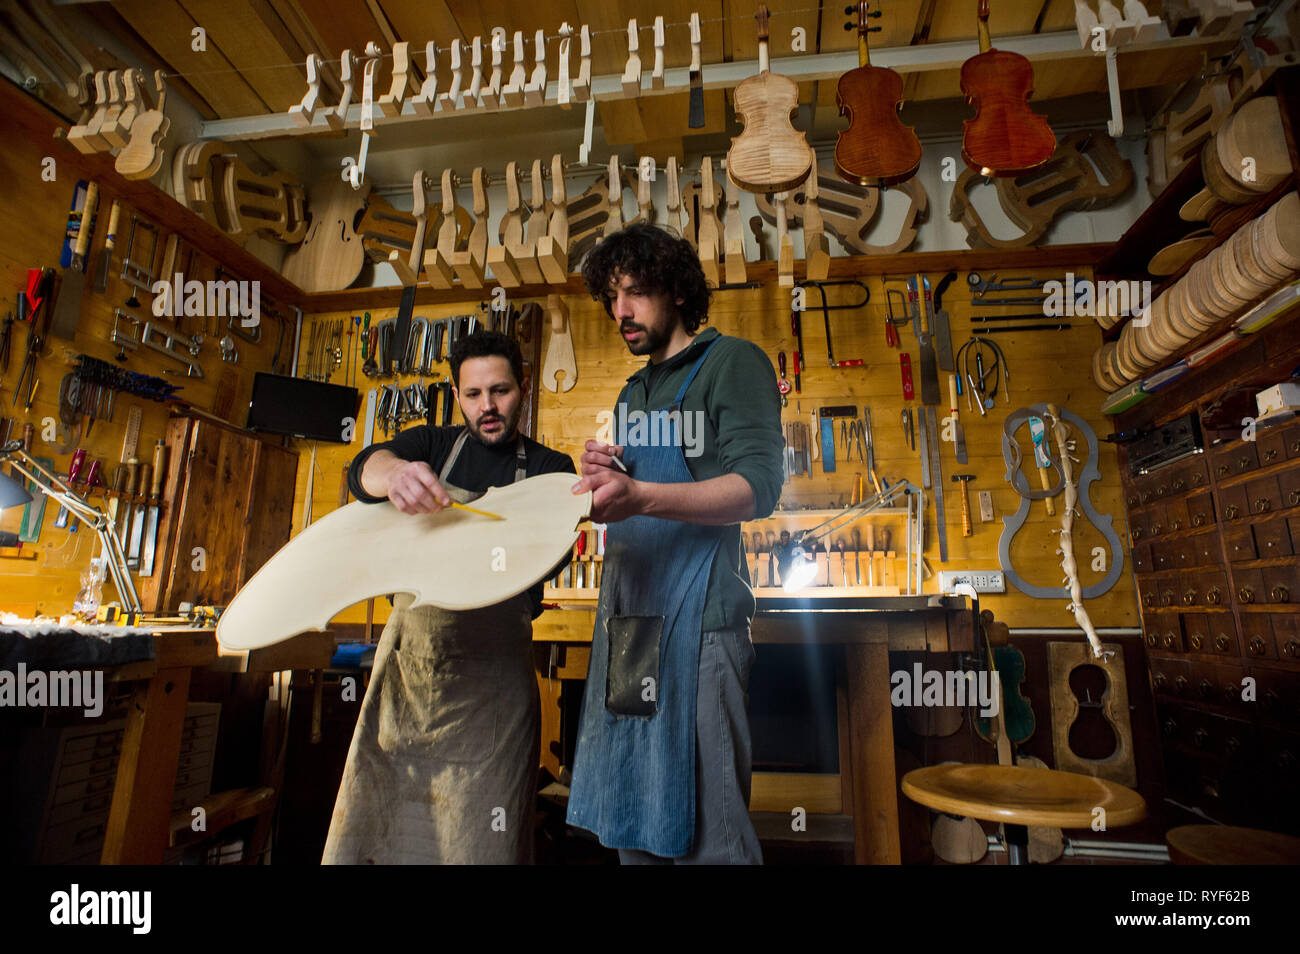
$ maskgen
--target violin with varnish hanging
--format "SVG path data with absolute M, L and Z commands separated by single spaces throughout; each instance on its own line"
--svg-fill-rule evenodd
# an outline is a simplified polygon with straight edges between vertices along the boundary
M 979 0 L 978 31 L 981 52 L 964 63 L 960 75 L 961 90 L 970 104 L 976 108 L 976 116 L 964 123 L 962 155 L 968 165 L 985 175 L 1004 177 L 1015 176 L 1038 166 L 1050 159 L 1056 148 L 1056 138 L 1045 118 L 1033 112 L 1027 105 L 1033 90 L 1034 77 L 1032 64 L 1021 54 L 991 48 L 988 23 L 989 0 Z
M 862 185 L 879 186 L 896 184 L 913 176 L 921 163 L 922 148 L 913 128 L 903 125 L 898 116 L 903 96 L 903 80 L 896 71 L 870 65 L 868 34 L 882 28 L 869 26 L 869 18 L 881 17 L 881 10 L 869 11 L 869 3 L 863 0 L 857 6 L 859 67 L 843 74 L 838 81 L 837 98 L 840 114 L 849 118 L 850 126 L 838 134 L 834 154 L 835 170 L 845 179 Z M 854 7 L 846 7 L 845 12 L 850 13 Z
M 734 107 L 744 125 L 741 135 L 733 139 L 727 160 L 728 177 L 740 188 L 753 193 L 766 193 L 792 190 L 806 179 L 811 168 L 813 154 L 803 133 L 792 127 L 791 118 L 798 106 L 798 87 L 790 78 L 769 72 L 768 33 L 769 10 L 765 5 L 760 5 L 756 14 L 759 48 L 760 73 L 739 83 L 734 92 Z

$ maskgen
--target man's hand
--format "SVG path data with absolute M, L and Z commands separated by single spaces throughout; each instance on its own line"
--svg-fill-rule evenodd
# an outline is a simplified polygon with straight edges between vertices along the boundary
M 625 474 L 626 470 L 622 465 L 621 459 L 623 448 L 617 445 L 608 445 L 592 440 L 588 440 L 585 445 L 585 452 L 580 459 L 582 472 L 584 476 L 593 474 L 601 470 Z
M 584 477 L 572 488 L 575 495 L 592 491 L 591 519 L 598 523 L 617 522 L 644 512 L 643 484 L 634 480 L 621 471 L 606 467 L 596 467 L 589 470 L 584 463 Z
M 395 467 L 388 474 L 388 498 L 400 512 L 410 514 L 435 513 L 450 507 L 452 500 L 440 483 L 428 463 L 421 461 L 406 461 Z

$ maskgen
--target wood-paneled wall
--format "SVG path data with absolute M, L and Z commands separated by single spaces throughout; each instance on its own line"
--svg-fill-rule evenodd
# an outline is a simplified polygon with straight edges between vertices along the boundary
M 14 310 L 17 293 L 26 287 L 27 268 L 57 267 L 75 183 L 103 169 L 102 157 L 85 158 L 48 137 L 54 122 L 44 119 L 44 130 L 29 125 L 7 137 L 0 155 L 0 182 L 7 183 L 0 199 L 0 312 Z M 105 294 L 92 291 L 93 268 L 103 247 L 111 202 L 118 193 L 101 180 L 99 216 L 90 247 L 90 265 L 85 281 L 80 323 L 73 341 L 49 338 L 35 371 L 40 383 L 30 413 L 12 399 L 26 352 L 26 326 L 14 323 L 8 371 L 0 377 L 0 416 L 16 418 L 12 437 L 21 438 L 23 423 L 31 421 L 37 430 L 32 455 L 53 460 L 56 472 L 65 477 L 72 454 L 58 451 L 69 435 L 60 423 L 56 442 L 42 441 L 43 422 L 58 421 L 59 382 L 73 369 L 80 352 L 114 364 L 118 349 L 110 341 L 114 311 L 128 298 L 128 287 L 119 277 L 130 222 L 131 200 L 124 201 L 118 239 Z M 48 503 L 39 540 L 23 547 L 38 554 L 36 559 L 0 559 L 0 608 L 57 615 L 70 612 L 81 572 L 98 551 L 97 536 L 83 525 L 74 533 L 54 527 L 57 504 Z M 199 359 L 205 377 L 188 379 L 180 365 L 142 348 L 130 353 L 122 367 L 182 386 L 179 396 L 202 411 L 228 409 L 228 421 L 243 424 L 254 372 L 269 370 L 280 328 L 264 314 L 263 338 L 257 346 L 238 340 L 239 363 L 222 363 L 216 337 L 206 337 Z M 129 407 L 140 406 L 143 412 L 137 457 L 151 462 L 154 443 L 164 436 L 169 410 L 163 404 L 119 393 L 111 420 L 96 420 L 89 434 L 73 444 L 87 450 L 87 461 L 100 458 L 105 482 L 110 482 L 121 455 Z M 23 508 L 10 508 L 0 515 L 0 529 L 17 531 Z M 143 320 L 152 319 L 148 295 L 140 294 L 142 307 L 130 310 Z M 214 258 L 202 256 L 200 274 L 188 277 L 212 278 Z M 42 179 L 43 161 L 48 156 L 55 160 L 55 180 Z M 292 326 L 285 328 L 284 354 L 292 353 Z M 104 600 L 114 599 L 112 584 L 105 584 Z M 191 318 L 186 330 L 196 330 L 199 319 Z M 202 223 L 176 206 L 176 214 Z M 23 97 L 13 92 L 4 98 L 7 103 Z M 161 261 L 164 245 L 160 241 L 156 258 Z M 103 506 L 102 495 L 91 500 Z M 158 320 L 170 329 L 168 318 Z
M 999 391 L 996 407 L 983 419 L 961 407 L 970 459 L 959 471 L 976 475 L 969 488 L 976 521 L 972 538 L 962 537 L 959 486 L 950 480 L 959 470 L 950 443 L 941 450 L 950 559 L 940 564 L 932 501 L 928 510 L 926 559 L 931 569 L 997 569 L 1002 517 L 1015 513 L 1020 500 L 1005 479 L 1000 432 L 1009 411 L 1048 400 L 1086 419 L 1100 437 L 1111 431 L 1098 409 L 1102 395 L 1091 381 L 1090 358 L 1099 336 L 1095 324 L 1080 318 L 1070 330 L 995 335 L 1010 364 L 1009 404 Z M 903 406 L 898 353 L 884 342 L 885 291 L 879 276 L 869 276 L 870 300 L 864 309 L 830 312 L 835 358 L 863 358 L 865 368 L 828 368 L 825 327 L 817 293 L 810 293 L 803 321 L 805 360 L 801 394 L 792 393 L 783 420 L 807 422 L 818 405 L 849 404 L 871 406 L 878 473 L 890 481 L 902 478 L 921 483 L 920 455 L 907 448 L 899 418 Z M 539 438 L 577 460 L 584 443 L 600 428 L 600 414 L 612 408 L 622 384 L 644 361 L 630 356 L 599 304 L 582 295 L 567 296 L 578 371 L 576 386 L 567 392 L 541 391 Z M 744 337 L 761 345 L 775 363 L 778 350 L 793 356 L 790 291 L 771 282 L 759 289 L 716 292 L 709 322 L 725 334 Z M 1024 578 L 1039 586 L 1059 585 L 1058 517 L 1048 518 L 1042 503 L 1034 503 L 1025 527 L 1011 545 L 1012 560 Z M 782 503 L 791 508 L 847 505 L 860 463 L 845 463 L 839 450 L 837 473 L 827 475 L 815 461 L 811 477 L 795 477 L 785 487 Z M 1002 620 L 1015 627 L 1073 627 L 1063 590 L 1060 600 L 1035 600 L 1008 586 L 1009 593 L 982 600 Z M 361 425 L 351 446 L 319 445 L 312 503 L 317 518 L 338 506 L 342 469 L 361 446 Z M 1127 565 L 1116 586 L 1087 606 L 1097 626 L 1131 626 L 1138 622 L 1132 577 Z M 1117 535 L 1126 539 L 1113 446 L 1100 444 L 1101 479 L 1092 486 L 1092 502 L 1101 514 L 1113 514 Z M 972 307 L 962 271 L 945 296 L 955 348 L 970 336 L 972 314 L 1026 310 Z M 1104 544 L 1100 534 L 1085 521 L 1075 523 L 1075 545 L 1085 586 L 1104 575 L 1091 570 L 1093 548 Z M 414 313 L 431 318 L 475 312 L 477 300 L 417 307 Z M 993 492 L 995 522 L 980 524 L 976 496 L 979 489 Z M 919 398 L 919 363 L 916 341 L 908 327 L 901 329 L 901 350 L 910 353 Z M 300 468 L 294 530 L 301 531 L 307 466 Z M 854 302 L 856 287 L 831 288 L 831 303 Z M 1015 270 L 1015 275 L 1060 276 L 1065 268 Z M 349 315 L 335 312 L 307 317 L 303 338 L 308 340 L 310 320 L 336 320 Z M 339 617 L 345 622 L 363 621 L 365 609 L 356 606 Z M 1018 434 L 1023 452 L 1033 453 L 1026 427 Z M 371 312 L 372 322 L 393 315 L 395 308 Z M 895 542 L 902 539 L 901 519 L 891 519 Z M 948 415 L 946 374 L 941 372 L 945 398 L 939 417 Z M 381 599 L 375 620 L 382 623 L 387 606 Z M 1075 455 L 1082 461 L 1087 450 L 1081 439 Z M 926 589 L 933 592 L 938 580 L 929 578 Z M 361 376 L 359 387 L 376 386 Z M 1030 471 L 1031 486 L 1037 487 L 1037 474 Z M 548 321 L 543 354 L 550 338 Z M 932 285 L 942 276 L 930 273 Z

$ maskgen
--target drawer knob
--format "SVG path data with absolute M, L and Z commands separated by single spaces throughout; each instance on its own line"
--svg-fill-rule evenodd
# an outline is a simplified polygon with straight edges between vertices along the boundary
M 1276 691 L 1272 689 L 1267 689 L 1260 697 L 1260 705 L 1267 711 L 1271 712 L 1275 711 L 1279 708 L 1280 698 Z
M 1295 455 L 1300 455 L 1300 439 L 1296 439 L 1291 442 L 1290 447 L 1290 452 Z
M 1237 459 L 1237 465 L 1239 470 L 1243 471 L 1247 469 L 1251 466 L 1250 458 L 1247 456 L 1242 456 Z
M 1161 523 L 1157 522 L 1150 525 L 1150 531 L 1152 535 L 1158 535 L 1164 531 Z
M 1172 718 L 1167 718 L 1162 725 L 1162 729 L 1166 737 L 1172 737 L 1176 735 L 1178 728 L 1178 723 Z
M 1241 746 L 1240 740 L 1235 736 L 1230 736 L 1225 740 L 1224 747 L 1225 753 L 1231 756 L 1235 755 L 1239 750 Z
M 1193 588 L 1185 591 L 1183 595 L 1183 603 L 1186 605 L 1194 605 L 1196 602 L 1197 590 Z
M 1271 601 L 1277 603 L 1289 603 L 1289 588 L 1284 585 L 1275 585 L 1270 591 Z
M 1204 525 L 1206 521 L 1206 514 L 1202 512 L 1199 512 L 1193 515 L 1192 520 L 1193 526 L 1200 527 Z
M 1217 585 L 1210 587 L 1206 594 L 1206 599 L 1209 604 L 1214 605 L 1218 605 L 1222 599 L 1222 593 L 1220 587 Z
M 1134 526 L 1131 530 L 1131 536 L 1135 541 L 1141 538 L 1142 534 L 1142 530 L 1140 526 Z
M 1294 659 L 1300 659 L 1300 642 L 1295 639 L 1290 639 L 1285 644 L 1283 648 L 1283 653 L 1288 657 Z
M 1172 483 L 1172 489 L 1175 491 L 1180 491 L 1184 489 L 1186 485 L 1184 480 L 1181 478 L 1177 478 Z
M 1171 632 L 1166 632 L 1163 637 L 1162 642 L 1164 648 L 1169 649 L 1173 649 L 1175 642 L 1175 635 Z
M 1263 457 L 1264 461 L 1269 462 L 1273 461 L 1277 456 L 1277 450 L 1274 448 L 1270 448 L 1265 451 Z
M 1198 727 L 1193 734 L 1194 745 L 1198 748 L 1204 748 L 1209 738 L 1208 732 L 1203 728 Z
M 1228 652 L 1231 645 L 1231 640 L 1229 636 L 1223 633 L 1221 633 L 1215 636 L 1215 647 L 1218 652 L 1223 653 Z
M 1294 489 L 1289 491 L 1288 498 L 1289 505 L 1292 506 L 1300 505 L 1300 490 Z
M 1268 512 L 1271 508 L 1271 501 L 1267 498 L 1259 498 L 1254 503 L 1255 512 L 1260 513 Z
M 1194 486 L 1200 486 L 1205 483 L 1205 475 L 1202 473 L 1195 473 L 1192 478 L 1192 482 Z
M 1207 679 L 1202 679 L 1199 685 L 1199 689 L 1202 697 L 1207 700 L 1211 697 L 1214 690 L 1213 684 Z
M 1264 640 L 1259 636 L 1253 636 L 1249 642 L 1249 648 L 1252 654 L 1257 656 L 1265 654 L 1266 646 Z
M 1171 606 L 1175 604 L 1176 600 L 1175 595 L 1173 591 L 1164 591 L 1162 594 L 1162 604 L 1165 606 Z
M 1240 686 L 1229 682 L 1222 687 L 1223 697 L 1225 702 L 1230 705 L 1234 704 L 1240 701 Z
M 1219 464 L 1216 469 L 1216 475 L 1220 476 L 1224 476 L 1230 473 L 1231 469 L 1229 465 L 1225 464 Z
M 1179 518 L 1174 518 L 1171 522 L 1171 532 L 1175 532 L 1182 529 L 1182 520 Z
M 1196 633 L 1190 636 L 1189 641 L 1192 649 L 1199 652 L 1202 648 L 1204 643 L 1204 638 L 1202 634 Z
M 1136 495 L 1130 495 L 1127 499 L 1128 506 L 1133 507 L 1139 505 L 1140 498 Z
M 1175 689 L 1177 694 L 1181 696 L 1186 693 L 1188 686 L 1188 679 L 1184 676 L 1180 675 L 1175 678 Z
M 1154 648 L 1158 646 L 1158 638 L 1156 634 L 1152 632 L 1148 632 L 1145 637 L 1146 642 L 1149 647 Z
M 1240 515 L 1240 510 L 1238 506 L 1234 504 L 1230 504 L 1225 509 L 1225 515 L 1230 519 L 1235 519 Z
M 1159 673 L 1159 672 L 1154 675 L 1153 680 L 1154 685 L 1157 690 L 1163 692 L 1167 685 L 1168 680 L 1164 673 Z
M 1248 585 L 1242 585 L 1237 592 L 1238 599 L 1241 603 L 1250 604 L 1254 602 L 1254 593 L 1252 588 Z
M 1145 606 L 1149 609 L 1155 607 L 1155 594 L 1148 592 L 1144 593 L 1143 600 Z

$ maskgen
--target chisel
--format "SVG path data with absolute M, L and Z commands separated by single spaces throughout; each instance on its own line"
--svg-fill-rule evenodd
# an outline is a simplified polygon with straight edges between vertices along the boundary
M 166 462 L 166 443 L 160 439 L 155 446 L 152 469 L 152 479 L 145 521 L 144 551 L 141 560 L 141 576 L 152 576 L 160 514 L 161 494 Z
M 151 483 L 152 467 L 149 462 L 143 462 L 139 464 L 137 488 L 133 498 L 134 509 L 132 515 L 132 525 L 130 546 L 127 552 L 128 569 L 139 570 L 144 538 L 146 508 L 145 504 Z
M 107 280 L 115 243 L 120 214 L 120 200 L 114 200 L 111 208 L 104 247 L 98 258 L 92 287 L 93 291 L 101 293 L 106 291 Z
M 852 537 L 854 546 L 855 560 L 855 577 L 856 585 L 862 585 L 862 580 L 860 560 L 861 542 L 861 534 L 859 528 L 855 527 L 852 530 Z
M 132 519 L 133 499 L 136 492 L 139 461 L 132 457 L 125 462 L 126 477 L 122 487 L 121 505 L 119 509 L 119 514 L 121 522 L 118 531 L 118 537 L 125 555 L 130 542 L 130 535 L 133 523 Z

